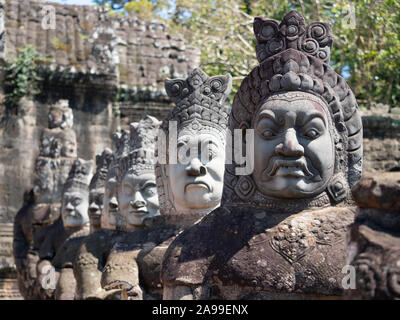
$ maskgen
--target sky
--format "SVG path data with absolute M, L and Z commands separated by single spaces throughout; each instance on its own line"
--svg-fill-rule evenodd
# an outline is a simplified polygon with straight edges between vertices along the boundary
M 92 5 L 93 3 L 93 1 L 91 0 L 48 0 L 48 2 L 52 2 L 64 4 L 77 5 Z

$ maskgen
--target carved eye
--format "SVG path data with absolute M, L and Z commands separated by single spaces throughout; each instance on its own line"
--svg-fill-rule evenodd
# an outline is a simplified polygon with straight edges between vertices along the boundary
M 216 157 L 216 152 L 212 151 L 214 150 L 209 150 L 208 153 L 208 161 L 210 161 Z
M 315 139 L 320 135 L 318 131 L 314 129 L 309 129 L 311 130 L 308 130 L 305 134 L 306 137 L 310 139 Z
M 152 196 L 156 195 L 157 191 L 156 189 L 156 185 L 153 183 L 149 183 L 145 185 L 143 189 L 144 193 L 148 196 Z
M 80 198 L 75 198 L 72 203 L 74 206 L 77 206 L 81 204 L 82 203 L 82 199 Z
M 269 129 L 266 129 L 262 134 L 262 135 L 264 138 L 269 139 L 274 138 L 276 135 L 277 134 L 273 131 Z

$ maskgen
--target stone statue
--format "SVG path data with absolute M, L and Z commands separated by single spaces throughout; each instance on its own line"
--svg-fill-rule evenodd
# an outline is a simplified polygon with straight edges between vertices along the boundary
M 129 234 L 143 234 L 139 231 L 145 228 L 145 221 L 159 215 L 159 206 L 154 169 L 155 159 L 155 143 L 160 122 L 155 117 L 147 116 L 138 123 L 131 123 L 130 132 L 124 131 L 121 136 L 116 152 L 116 164 L 115 169 L 117 181 L 117 196 L 119 208 L 119 213 L 116 218 L 116 228 L 125 232 L 115 242 L 111 251 L 108 256 L 103 272 L 101 282 L 103 288 L 108 291 L 121 291 L 131 298 L 141 297 L 141 290 L 139 286 L 139 278 L 136 257 L 137 251 L 135 246 L 143 239 L 133 239 L 125 237 Z
M 398 300 L 400 296 L 400 288 L 399 284 L 400 268 L 400 172 L 386 172 L 373 176 L 365 175 L 352 189 L 353 197 L 359 207 L 356 218 L 356 223 L 351 227 L 349 248 L 348 253 L 349 263 L 355 267 L 355 275 L 350 272 L 346 284 L 349 286 L 346 291 L 346 299 L 385 299 Z
M 34 177 L 34 186 L 31 192 L 31 201 L 20 210 L 14 219 L 14 257 L 18 264 L 17 270 L 20 290 L 25 299 L 37 299 L 33 289 L 36 277 L 36 264 L 39 259 L 38 250 L 50 225 L 59 218 L 62 189 L 76 155 L 76 135 L 72 129 L 73 121 L 72 109 L 68 108 L 68 100 L 61 100 L 50 108 L 48 116 L 48 128 L 43 131 L 40 142 L 39 155 L 36 159 Z
M 166 80 L 166 86 L 167 92 L 177 105 L 172 110 L 162 125 L 163 134 L 158 135 L 158 151 L 157 156 L 160 161 L 156 164 L 157 184 L 161 215 L 144 221 L 145 227 L 123 235 L 123 241 L 116 243 L 105 268 L 103 285 L 114 281 L 120 284 L 124 279 L 130 283 L 119 286 L 124 289 L 129 299 L 162 299 L 162 285 L 160 281 L 160 274 L 161 262 L 167 247 L 180 232 L 189 227 L 219 205 L 222 194 L 222 179 L 224 167 L 225 151 L 225 137 L 228 120 L 229 108 L 224 107 L 224 101 L 229 95 L 231 87 L 231 79 L 229 75 L 209 78 L 202 70 L 196 68 L 187 79 Z M 181 157 L 177 163 L 168 160 L 171 150 L 176 150 L 177 154 L 182 153 L 184 149 L 191 152 L 191 148 L 196 149 L 188 157 L 185 165 Z M 167 139 L 176 145 L 170 147 L 161 137 L 167 135 L 176 136 L 177 140 Z M 169 122 L 176 121 L 176 133 L 170 131 Z M 119 271 L 115 269 L 118 264 L 125 267 Z M 108 278 L 112 272 L 115 276 Z M 198 144 L 204 148 L 197 148 Z
M 164 257 L 161 275 L 164 288 L 163 299 L 288 299 L 337 297 L 343 295 L 341 271 L 346 262 L 346 230 L 354 219 L 355 208 L 351 198 L 350 188 L 361 177 L 362 157 L 362 127 L 360 115 L 354 95 L 343 78 L 336 74 L 328 64 L 332 39 L 331 26 L 326 23 L 314 22 L 308 25 L 298 12 L 290 11 L 281 22 L 255 17 L 254 30 L 257 41 L 256 50 L 259 63 L 242 82 L 233 102 L 229 125 L 234 140 L 236 131 L 247 137 L 241 146 L 250 151 L 244 164 L 234 162 L 225 166 L 224 188 L 221 206 L 202 219 L 199 223 L 181 233 L 169 247 Z M 242 170 L 244 165 L 252 172 Z
M 89 203 L 89 185 L 92 175 L 93 161 L 89 160 L 88 161 L 78 158 L 73 165 L 64 186 L 62 198 L 61 215 L 59 219 L 52 225 L 48 228 L 46 236 L 40 248 L 39 256 L 40 260 L 37 267 L 38 273 L 37 286 L 42 299 L 56 298 L 57 299 L 73 299 L 75 292 L 75 282 L 73 274 L 73 263 L 75 260 L 76 253 L 84 237 L 89 234 L 89 217 L 88 213 Z M 49 271 L 52 267 L 56 277 L 52 280 L 53 286 L 44 288 L 44 278 L 48 277 Z
M 161 159 L 161 153 L 165 153 L 165 164 L 158 163 L 156 169 L 158 179 L 157 183 L 160 200 L 161 212 L 165 214 L 208 213 L 219 206 L 222 196 L 224 167 L 225 163 L 225 149 L 227 121 L 230 110 L 223 105 L 231 90 L 232 82 L 230 75 L 209 77 L 200 69 L 194 69 L 187 79 L 166 80 L 165 85 L 167 93 L 176 104 L 162 124 L 162 129 L 168 140 L 164 142 L 160 140 L 158 150 Z M 173 138 L 173 132 L 169 132 L 169 127 L 176 122 L 177 158 L 175 163 L 170 163 L 170 154 L 174 149 L 167 142 Z
M 100 172 L 96 185 L 99 187 L 102 185 L 104 195 L 102 204 L 95 207 L 102 208 L 101 213 L 101 225 L 97 228 L 92 228 L 93 232 L 83 240 L 81 245 L 76 255 L 76 260 L 74 264 L 74 274 L 76 281 L 76 294 L 75 299 L 109 299 L 114 297 L 114 294 L 120 292 L 115 290 L 105 291 L 101 286 L 101 281 L 102 271 L 104 267 L 109 253 L 117 237 L 120 233 L 116 228 L 116 218 L 118 214 L 117 187 L 115 169 L 115 154 L 111 153 L 111 159 L 109 156 L 111 152 L 107 149 L 103 152 L 101 157 L 96 159 L 97 165 L 96 173 L 91 182 L 95 179 L 97 173 Z M 113 136 L 116 151 L 121 136 L 116 132 Z M 89 217 L 91 209 L 92 204 L 89 207 Z M 98 197 L 93 198 L 98 199 Z
M 105 184 L 107 179 L 108 169 L 112 160 L 113 155 L 111 149 L 105 148 L 101 154 L 96 156 L 96 171 L 89 185 L 89 216 L 91 229 L 91 233 L 100 230 L 101 226 L 101 217 L 103 209 L 103 204 L 105 188 Z

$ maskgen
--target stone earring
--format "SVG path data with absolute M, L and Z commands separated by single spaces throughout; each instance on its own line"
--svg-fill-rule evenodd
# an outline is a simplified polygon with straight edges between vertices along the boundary
M 344 181 L 346 181 L 342 174 L 335 174 L 332 178 L 328 185 L 327 189 L 328 193 L 332 200 L 336 203 L 338 203 L 344 200 L 347 196 L 347 189 L 345 185 L 344 186 Z
M 241 176 L 238 180 L 236 184 L 234 189 L 236 194 L 243 200 L 248 200 L 253 194 L 256 188 L 253 179 L 249 176 Z

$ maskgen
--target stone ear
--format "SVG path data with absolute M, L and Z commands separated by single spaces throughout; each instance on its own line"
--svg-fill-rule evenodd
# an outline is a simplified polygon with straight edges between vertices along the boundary
M 250 128 L 250 124 L 246 121 L 244 121 L 240 123 L 239 128 L 240 129 L 242 130 L 242 140 L 243 144 L 246 144 L 246 138 L 245 140 L 246 134 L 246 130 Z

